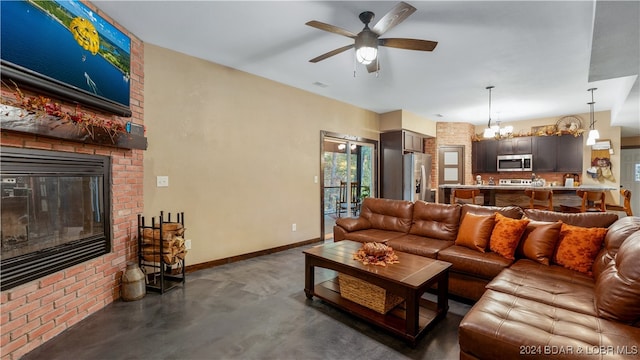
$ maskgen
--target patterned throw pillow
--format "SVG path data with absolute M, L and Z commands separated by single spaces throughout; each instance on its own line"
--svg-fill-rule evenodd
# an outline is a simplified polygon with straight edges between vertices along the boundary
M 562 221 L 552 222 L 535 221 L 531 220 L 526 229 L 518 249 L 518 253 L 522 256 L 548 266 L 553 256 L 559 236 L 562 225 Z
M 520 240 L 530 221 L 529 219 L 514 219 L 506 217 L 496 212 L 496 223 L 491 235 L 489 244 L 490 250 L 508 259 L 514 260 L 515 259 L 514 255 Z
M 461 223 L 457 237 L 455 241 L 455 245 L 465 246 L 471 249 L 485 252 L 488 243 L 495 223 L 495 215 L 476 215 L 468 212 L 464 217 Z
M 591 271 L 594 260 L 600 249 L 607 231 L 607 228 L 587 228 L 562 224 L 558 246 L 554 258 L 555 262 L 567 268 L 591 275 Z

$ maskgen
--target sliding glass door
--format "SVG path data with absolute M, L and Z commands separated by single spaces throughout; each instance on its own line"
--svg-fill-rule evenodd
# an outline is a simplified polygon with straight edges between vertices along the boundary
M 358 216 L 362 199 L 371 196 L 376 196 L 377 192 L 377 154 L 377 141 L 330 133 L 322 132 L 321 170 L 322 186 L 321 200 L 322 206 L 322 236 L 326 239 L 332 238 L 332 229 L 337 217 L 351 217 Z

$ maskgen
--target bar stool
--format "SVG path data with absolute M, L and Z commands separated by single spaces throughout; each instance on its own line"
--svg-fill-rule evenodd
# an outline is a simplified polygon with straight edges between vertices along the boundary
M 605 197 L 605 191 L 593 191 L 577 190 L 576 193 L 578 196 L 582 198 L 581 212 L 606 212 Z
M 465 201 L 459 201 L 462 200 L 471 200 L 472 204 L 476 204 L 475 198 L 480 194 L 480 190 L 478 189 L 454 189 L 452 193 L 453 197 L 453 203 L 468 203 Z
M 612 204 L 606 204 L 606 208 L 607 210 L 616 211 L 620 211 L 624 212 L 629 216 L 633 216 L 633 213 L 631 207 L 631 191 L 627 189 L 621 188 L 620 193 L 623 198 L 623 206 Z
M 530 209 L 540 209 L 545 210 L 554 211 L 553 202 L 553 190 L 533 189 L 525 189 L 525 195 L 529 197 L 530 201 L 529 206 Z M 540 204 L 541 200 L 545 202 L 544 204 Z

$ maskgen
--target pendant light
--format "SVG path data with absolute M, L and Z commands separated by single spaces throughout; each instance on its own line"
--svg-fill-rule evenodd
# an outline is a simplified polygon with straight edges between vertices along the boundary
M 496 136 L 496 132 L 499 131 L 499 126 L 491 126 L 491 93 L 494 86 L 487 86 L 486 89 L 489 90 L 489 116 L 487 128 L 484 131 L 484 138 L 491 138 Z
M 593 93 L 598 88 L 591 88 L 586 91 L 590 91 L 592 99 L 591 102 L 587 103 L 590 107 L 590 129 L 586 143 L 587 146 L 595 145 L 596 140 L 599 139 L 599 131 L 595 127 L 595 123 L 596 121 L 594 115 L 594 105 L 595 103 Z

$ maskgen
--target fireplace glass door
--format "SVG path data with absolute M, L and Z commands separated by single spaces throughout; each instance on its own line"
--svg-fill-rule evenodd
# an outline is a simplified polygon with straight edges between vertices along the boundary
M 2 230 L 2 258 L 4 259 L 42 250 L 96 235 L 104 235 L 104 194 L 103 178 L 99 176 L 2 176 L 2 206 L 1 210 Z
M 2 271 L 0 277 L 2 290 L 15 286 L 104 254 L 110 252 L 110 158 L 103 156 L 34 150 L 3 148 L 0 154 L 0 163 L 1 263 Z

